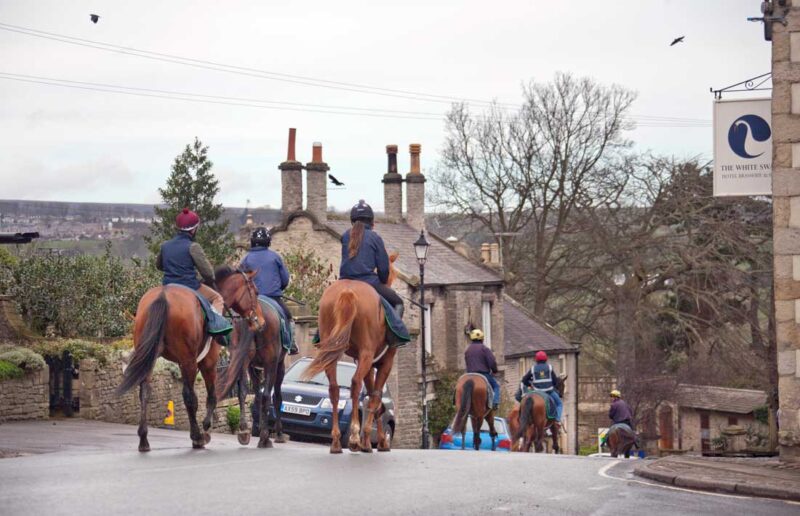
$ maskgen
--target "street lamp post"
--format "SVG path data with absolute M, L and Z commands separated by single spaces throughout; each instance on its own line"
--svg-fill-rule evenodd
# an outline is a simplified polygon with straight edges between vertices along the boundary
M 428 413 L 427 400 L 426 348 L 425 336 L 426 334 L 426 316 L 424 273 L 424 268 L 427 257 L 428 249 L 430 245 L 426 239 L 424 234 L 424 230 L 420 230 L 420 236 L 414 244 L 415 253 L 420 269 L 420 312 L 421 316 L 420 323 L 421 347 L 421 360 L 422 394 L 422 449 L 429 449 Z

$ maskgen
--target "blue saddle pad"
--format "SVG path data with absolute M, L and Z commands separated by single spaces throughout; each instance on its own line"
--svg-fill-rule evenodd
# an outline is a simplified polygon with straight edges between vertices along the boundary
M 557 412 L 555 404 L 553 400 L 549 394 L 545 392 L 533 390 L 527 390 L 523 396 L 531 393 L 541 397 L 545 403 L 545 408 L 546 416 L 548 420 L 557 420 Z
M 387 300 L 382 297 L 380 297 L 384 309 L 385 317 L 385 321 L 389 329 L 394 335 L 394 347 L 400 347 L 411 341 L 411 338 L 407 328 L 401 318 L 398 316 L 393 307 Z
M 214 311 L 206 298 L 197 291 L 184 285 L 171 283 L 165 286 L 183 288 L 193 293 L 201 304 L 205 319 L 205 325 L 207 333 L 214 335 L 226 335 L 232 331 L 233 327 L 230 321 L 222 315 Z
M 272 299 L 266 296 L 259 295 L 258 298 L 262 308 L 262 312 L 268 310 L 273 312 L 277 315 L 280 322 L 280 332 L 281 344 L 284 349 L 290 351 L 293 339 L 291 324 L 288 324 L 287 316 L 282 309 L 279 303 Z

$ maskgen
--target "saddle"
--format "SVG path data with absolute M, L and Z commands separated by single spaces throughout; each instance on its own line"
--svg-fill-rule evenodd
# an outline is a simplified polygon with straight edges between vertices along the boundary
M 288 317 L 276 301 L 266 296 L 257 296 L 263 312 L 264 311 L 270 311 L 276 314 L 280 322 L 280 327 L 279 332 L 281 345 L 286 351 L 290 351 L 293 340 L 293 330 L 292 326 L 288 321 Z
M 462 376 L 468 376 L 472 378 L 479 378 L 485 384 L 487 391 L 486 401 L 487 409 L 490 410 L 493 408 L 493 397 L 494 399 L 493 389 L 487 378 L 483 374 L 479 373 L 466 373 Z
M 529 389 L 522 393 L 522 397 L 532 394 L 536 395 L 542 398 L 545 403 L 545 408 L 546 418 L 549 420 L 557 420 L 557 413 L 555 404 L 553 400 L 549 394 L 545 392 L 541 391 L 537 391 L 532 389 Z
M 195 295 L 201 306 L 204 316 L 204 324 L 206 333 L 213 335 L 228 335 L 233 329 L 231 322 L 221 314 L 214 311 L 208 300 L 197 291 L 184 285 L 170 283 L 165 286 L 185 289 Z
M 382 305 L 384 309 L 384 316 L 387 329 L 387 343 L 393 347 L 402 347 L 411 341 L 411 337 L 405 324 L 395 311 L 392 305 L 384 298 L 380 297 Z

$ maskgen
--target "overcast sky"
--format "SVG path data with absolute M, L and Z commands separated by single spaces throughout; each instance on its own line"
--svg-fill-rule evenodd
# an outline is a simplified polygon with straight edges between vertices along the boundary
M 220 201 L 230 206 L 280 206 L 279 163 L 285 158 L 288 127 L 298 128 L 298 160 L 310 161 L 312 141 L 323 141 L 325 159 L 346 188 L 329 191 L 329 202 L 342 210 L 361 197 L 382 210 L 381 176 L 385 171 L 385 144 L 399 144 L 401 172 L 408 170 L 408 143 L 421 143 L 423 171 L 434 169 L 443 142 L 446 103 L 350 91 L 351 86 L 321 87 L 321 80 L 459 98 L 520 102 L 520 85 L 528 80 L 549 81 L 558 70 L 593 77 L 602 83 L 618 83 L 638 92 L 634 116 L 705 120 L 710 124 L 659 121 L 656 128 L 640 117 L 640 126 L 629 134 L 639 149 L 685 157 L 699 155 L 710 158 L 712 146 L 710 86 L 720 87 L 770 71 L 770 45 L 763 40 L 761 24 L 746 22 L 746 16 L 758 16 L 759 0 L 710 0 L 430 1 L 283 1 L 91 1 L 0 0 L 0 113 L 0 199 L 156 203 L 173 159 L 196 135 L 209 147 L 221 185 Z M 9 74 L 222 97 L 214 101 L 249 105 L 239 106 L 139 96 L 8 80 Z M 62 36 L 310 79 L 273 80 L 258 72 L 230 73 L 140 57 L 59 41 Z M 313 109 L 309 105 L 414 112 L 411 119 L 372 110 L 353 115 L 268 109 L 262 104 L 237 98 L 300 104 L 297 109 Z M 10 25 L 52 34 L 47 39 L 10 31 Z M 686 42 L 670 47 L 669 42 L 684 34 Z M 96 25 L 88 19 L 91 12 L 102 16 Z

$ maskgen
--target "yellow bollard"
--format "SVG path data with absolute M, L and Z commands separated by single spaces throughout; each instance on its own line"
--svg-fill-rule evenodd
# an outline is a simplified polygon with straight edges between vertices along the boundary
M 175 422 L 174 411 L 174 402 L 170 399 L 167 404 L 167 414 L 164 420 L 164 424 L 167 425 L 174 426 Z

